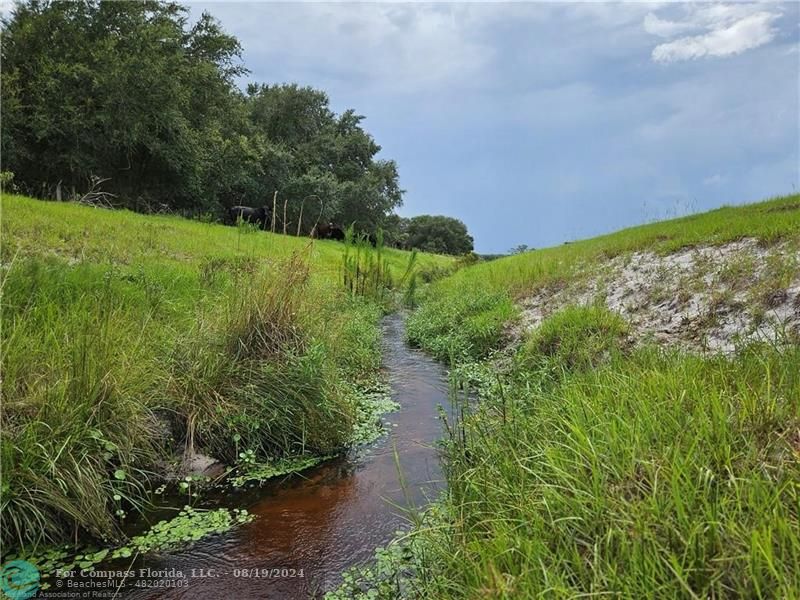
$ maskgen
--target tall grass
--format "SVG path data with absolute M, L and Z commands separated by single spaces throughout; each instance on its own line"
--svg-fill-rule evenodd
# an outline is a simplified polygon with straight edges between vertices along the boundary
M 248 448 L 262 458 L 309 453 L 325 454 L 347 445 L 352 429 L 355 409 L 342 386 L 348 374 L 332 350 L 335 332 L 330 318 L 321 329 L 317 313 L 344 309 L 350 319 L 369 318 L 367 329 L 376 327 L 373 314 L 348 310 L 344 300 L 309 287 L 309 262 L 304 255 L 296 255 L 234 279 L 209 302 L 190 302 L 193 323 L 169 317 L 181 295 L 163 287 L 161 301 L 144 302 L 150 288 L 159 288 L 148 278 L 90 264 L 71 268 L 60 261 L 23 260 L 11 266 L 4 281 L 4 309 L 2 445 L 3 497 L 1 514 L 5 544 L 26 545 L 62 539 L 79 531 L 103 538 L 118 535 L 116 509 L 140 503 L 159 466 L 184 452 L 200 451 L 233 463 L 237 448 Z M 368 340 L 367 351 L 355 355 L 374 370 L 376 349 Z M 190 278 L 178 287 L 181 293 L 198 283 Z M 362 341 L 346 337 L 348 345 Z
M 315 298 L 308 287 L 309 265 L 299 254 L 241 282 L 234 297 L 218 321 L 201 322 L 190 336 L 196 343 L 184 345 L 175 356 L 169 382 L 166 386 L 179 409 L 171 412 L 180 419 L 172 427 L 184 433 L 188 450 L 196 443 L 220 458 L 235 460 L 234 435 L 238 446 L 259 450 L 265 456 L 302 454 L 309 452 L 325 454 L 345 446 L 353 423 L 352 407 L 339 391 L 340 374 L 323 340 L 314 337 L 307 324 L 308 312 L 319 309 L 322 298 Z
M 751 344 L 731 356 L 697 355 L 628 342 L 628 324 L 603 306 L 563 307 L 503 355 L 502 368 L 486 360 L 504 346 L 503 332 L 515 319 L 514 300 L 547 285 L 555 289 L 619 254 L 641 250 L 666 253 L 685 246 L 722 243 L 751 236 L 766 246 L 781 241 L 786 252 L 774 255 L 776 272 L 789 272 L 800 245 L 800 195 L 748 206 L 729 208 L 627 230 L 611 235 L 471 266 L 431 285 L 421 297 L 421 305 L 408 322 L 409 339 L 454 365 L 455 388 L 478 385 L 480 403 L 461 401 L 449 412 L 444 463 L 448 487 L 443 500 L 413 534 L 413 559 L 399 566 L 416 574 L 407 586 L 412 596 L 438 598 L 517 598 L 603 596 L 633 598 L 798 598 L 800 579 L 800 347 Z
M 179 461 L 185 452 L 198 451 L 233 463 L 239 450 L 252 450 L 259 460 L 299 454 L 327 454 L 348 444 L 354 428 L 353 386 L 374 376 L 380 361 L 377 321 L 381 311 L 372 301 L 344 293 L 338 280 L 343 246 L 334 242 L 305 240 L 166 217 L 151 217 L 6 196 L 3 200 L 2 368 L 0 541 L 4 548 L 60 542 L 87 534 L 100 539 L 120 536 L 118 510 L 128 511 L 146 500 L 146 491 L 164 474 L 164 464 Z M 383 274 L 402 273 L 410 254 L 383 248 L 381 260 Z M 447 260 L 423 254 L 423 264 Z
M 344 288 L 353 296 L 359 296 L 371 298 L 380 303 L 385 303 L 392 285 L 392 278 L 384 252 L 383 234 L 381 230 L 377 231 L 374 248 L 366 236 L 357 234 L 352 225 L 345 232 L 345 246 L 342 261 L 342 277 Z
M 150 378 L 143 368 L 153 363 L 148 359 L 137 327 L 150 316 L 146 308 L 135 318 L 120 296 L 113 278 L 88 267 L 67 271 L 55 262 L 22 261 L 13 265 L 3 280 L 3 356 L 2 465 L 3 495 L 0 511 L 4 543 L 24 544 L 53 539 L 81 528 L 96 536 L 116 536 L 117 530 L 113 512 L 115 494 L 135 504 L 148 477 L 143 468 L 157 456 L 157 423 L 140 398 L 147 396 Z
M 448 489 L 443 505 L 445 518 L 417 533 L 424 547 L 418 580 L 424 597 L 572 597 L 589 594 L 636 598 L 709 597 L 791 598 L 800 590 L 800 468 L 798 438 L 800 423 L 800 351 L 796 346 L 782 353 L 768 346 L 753 346 L 735 357 L 701 357 L 649 348 L 604 353 L 602 362 L 584 363 L 577 342 L 619 349 L 618 328 L 596 328 L 597 316 L 586 316 L 584 328 L 556 315 L 545 333 L 520 350 L 515 367 L 502 382 L 488 381 L 478 409 L 451 425 L 445 461 Z M 567 362 L 542 339 L 578 350 L 578 360 Z

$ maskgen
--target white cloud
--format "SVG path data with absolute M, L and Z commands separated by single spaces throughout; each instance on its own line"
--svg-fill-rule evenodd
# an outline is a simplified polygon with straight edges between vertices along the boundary
M 10 17 L 11 13 L 15 7 L 17 1 L 13 0 L 0 0 L 0 17 Z
M 699 58 L 705 56 L 715 56 L 719 57 L 733 55 L 761 46 L 771 41 L 775 35 L 775 30 L 770 26 L 777 16 L 767 12 L 760 12 L 740 20 L 729 27 L 715 30 L 707 34 L 681 38 L 677 40 L 659 45 L 653 50 L 652 57 L 657 62 L 669 62 Z
M 644 28 L 646 32 L 656 36 L 668 38 L 677 34 L 681 34 L 696 29 L 695 23 L 689 22 L 680 22 L 663 19 L 650 12 L 644 19 Z
M 271 4 L 215 4 L 191 3 L 196 12 L 207 8 L 225 24 L 236 24 L 236 35 L 245 41 L 245 61 L 254 67 L 253 74 L 255 80 L 274 80 L 275 63 L 280 63 L 280 71 L 299 81 L 314 80 L 328 89 L 334 89 L 338 86 L 391 93 L 411 93 L 421 90 L 439 89 L 476 78 L 493 56 L 493 49 L 470 35 L 477 24 L 472 14 L 476 9 L 469 5 L 407 4 L 341 4 L 325 3 Z
M 658 45 L 652 51 L 653 61 L 664 63 L 701 58 L 708 56 L 721 57 L 735 55 L 771 42 L 777 33 L 773 25 L 782 15 L 773 4 L 733 4 L 689 5 L 684 7 L 685 15 L 683 19 L 673 20 L 662 18 L 652 12 L 644 18 L 643 26 L 646 32 L 662 38 L 678 38 Z
M 709 186 L 714 186 L 722 184 L 727 178 L 726 178 L 721 175 L 717 173 L 711 176 L 707 177 L 703 180 L 703 184 Z

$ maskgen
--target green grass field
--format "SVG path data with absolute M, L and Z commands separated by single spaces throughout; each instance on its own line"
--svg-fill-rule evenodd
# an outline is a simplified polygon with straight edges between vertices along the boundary
M 150 216 L 7 196 L 2 201 L 2 370 L 3 380 L 2 441 L 2 542 L 5 549 L 86 536 L 109 540 L 119 538 L 120 516 L 142 505 L 165 469 L 187 446 L 235 465 L 244 451 L 262 461 L 286 456 L 331 454 L 352 443 L 363 387 L 373 383 L 380 364 L 378 320 L 384 308 L 371 298 L 345 292 L 343 284 L 343 243 L 316 241 L 165 216 Z M 397 284 L 408 265 L 411 253 L 383 248 L 383 267 Z M 415 258 L 418 271 L 446 269 L 453 260 L 421 253 Z
M 444 462 L 448 487 L 444 497 L 405 540 L 414 552 L 381 562 L 369 582 L 350 579 L 341 597 L 357 597 L 372 585 L 380 597 L 396 597 L 401 589 L 409 597 L 440 598 L 800 598 L 800 347 L 796 344 L 749 343 L 731 355 L 699 354 L 646 342 L 630 344 L 628 323 L 602 305 L 561 307 L 494 363 L 494 352 L 503 348 L 505 327 L 517 317 L 516 301 L 535 290 L 581 277 L 614 256 L 644 249 L 664 254 L 687 246 L 717 244 L 750 236 L 768 248 L 780 248 L 791 278 L 798 278 L 797 252 L 800 247 L 800 195 L 736 208 L 727 208 L 465 268 L 429 287 L 408 327 L 410 340 L 452 364 L 454 383 L 479 389 L 478 404 L 460 400 L 449 414 Z

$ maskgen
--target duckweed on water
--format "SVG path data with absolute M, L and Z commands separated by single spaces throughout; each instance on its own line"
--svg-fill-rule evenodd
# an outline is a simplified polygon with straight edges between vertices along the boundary
M 318 464 L 333 457 L 333 455 L 326 455 L 328 456 L 295 457 L 264 463 L 256 463 L 248 466 L 246 470 L 240 475 L 231 478 L 230 482 L 232 486 L 237 488 L 251 482 L 260 483 L 277 476 L 286 475 L 302 471 Z
M 385 432 L 381 416 L 399 409 L 400 405 L 391 399 L 388 384 L 380 383 L 368 391 L 356 391 L 356 423 L 354 428 L 352 441 L 353 445 L 368 444 L 380 438 Z
M 76 570 L 93 570 L 95 565 L 107 559 L 129 558 L 135 554 L 165 551 L 185 546 L 208 535 L 225 532 L 237 525 L 252 521 L 255 517 L 243 509 L 218 509 L 206 511 L 185 506 L 176 517 L 169 520 L 160 521 L 144 534 L 131 538 L 127 545 L 113 549 L 109 548 L 99 549 L 92 547 L 85 547 L 76 554 L 74 547 L 67 545 L 48 548 L 38 553 L 30 555 L 23 555 L 10 554 L 2 558 L 3 562 L 21 558 L 35 565 L 45 580 L 58 572 L 68 572 Z M 46 581 L 40 588 L 46 590 L 51 586 Z

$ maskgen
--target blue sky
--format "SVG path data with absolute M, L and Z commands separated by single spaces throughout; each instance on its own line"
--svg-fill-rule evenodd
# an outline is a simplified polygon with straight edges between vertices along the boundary
M 294 82 L 326 90 L 337 113 L 350 107 L 367 117 L 363 124 L 383 148 L 381 156 L 397 160 L 405 196 L 400 215 L 445 214 L 461 218 L 473 234 L 478 252 L 504 252 L 519 244 L 544 247 L 656 219 L 792 192 L 800 183 L 800 3 L 609 3 L 589 2 L 421 4 L 263 3 L 192 3 L 193 14 L 206 9 L 243 43 L 245 64 L 252 71 L 245 81 Z

